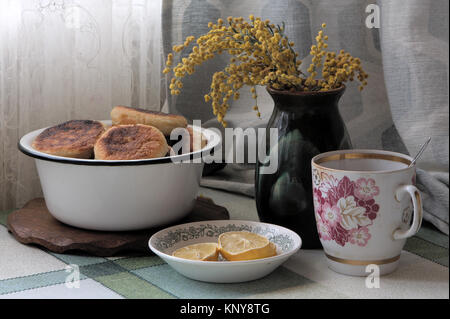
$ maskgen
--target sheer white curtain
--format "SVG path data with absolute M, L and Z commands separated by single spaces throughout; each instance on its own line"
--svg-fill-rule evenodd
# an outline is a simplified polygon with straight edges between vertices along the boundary
M 0 0 L 0 210 L 19 206 L 40 193 L 39 183 L 33 161 L 17 151 L 17 142 L 22 135 L 35 129 L 56 124 L 71 119 L 107 119 L 112 106 L 119 104 L 145 107 L 156 110 L 160 110 L 161 75 L 161 0 Z

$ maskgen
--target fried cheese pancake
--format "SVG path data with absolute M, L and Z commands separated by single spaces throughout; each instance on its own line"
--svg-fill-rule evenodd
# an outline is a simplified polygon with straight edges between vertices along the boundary
M 140 124 L 134 125 L 119 125 L 109 128 L 97 141 L 94 147 L 95 159 L 102 160 L 125 160 L 146 159 L 150 158 L 163 157 L 167 154 L 169 149 L 165 138 L 161 131 L 155 127 Z
M 87 159 L 92 158 L 94 145 L 97 140 L 105 131 L 105 129 L 102 123 L 98 121 L 88 120 L 71 120 L 46 129 L 39 134 L 32 143 L 32 147 L 38 151 L 57 156 Z
M 186 118 L 180 115 L 170 114 L 125 106 L 115 106 L 111 112 L 112 125 L 138 124 L 141 124 L 153 126 L 159 129 L 165 136 L 169 136 L 172 130 L 179 127 L 183 128 L 187 127 L 187 122 Z

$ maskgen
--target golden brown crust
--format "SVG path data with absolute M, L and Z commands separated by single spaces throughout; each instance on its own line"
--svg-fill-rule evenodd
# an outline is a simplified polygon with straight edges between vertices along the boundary
M 160 157 L 164 157 L 168 151 L 168 146 L 165 138 L 161 131 L 152 126 L 138 124 L 134 125 L 119 125 L 109 128 L 97 141 L 94 147 L 95 159 L 102 160 L 127 160 L 144 159 Z
M 159 129 L 165 136 L 169 136 L 172 130 L 179 127 L 183 128 L 187 127 L 187 119 L 180 115 L 169 114 L 137 108 L 133 108 L 125 106 L 117 106 L 112 109 L 111 114 L 112 125 L 141 124 L 153 126 Z
M 32 143 L 32 147 L 38 151 L 53 155 L 66 157 L 81 158 L 87 159 L 93 157 L 93 151 L 94 145 L 98 138 L 104 133 L 105 129 L 102 123 L 98 121 L 88 120 L 71 120 L 46 129 L 38 135 Z

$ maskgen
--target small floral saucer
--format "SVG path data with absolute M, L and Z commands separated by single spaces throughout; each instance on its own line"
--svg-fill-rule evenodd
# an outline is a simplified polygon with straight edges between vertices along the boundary
M 154 234 L 149 241 L 149 246 L 151 250 L 165 261 L 173 268 L 181 274 L 189 278 L 201 281 L 219 283 L 234 283 L 254 280 L 266 276 L 274 270 L 300 249 L 302 241 L 296 233 L 286 228 L 277 225 L 251 221 L 235 220 L 216 220 L 190 223 L 173 226 L 162 230 Z M 266 237 L 277 246 L 277 255 L 272 257 L 243 261 L 202 261 L 190 260 L 172 256 L 174 250 L 192 244 L 208 242 L 218 242 L 219 235 L 229 231 L 246 231 L 253 232 Z

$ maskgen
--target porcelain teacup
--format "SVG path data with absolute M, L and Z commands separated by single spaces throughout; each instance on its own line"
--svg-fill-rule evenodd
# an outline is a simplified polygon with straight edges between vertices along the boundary
M 408 237 L 415 235 L 421 226 L 422 216 L 422 206 L 420 193 L 415 186 L 415 165 L 409 166 L 413 158 L 406 155 L 393 152 L 374 150 L 343 150 L 319 154 L 312 159 L 312 176 L 314 205 L 317 228 L 329 268 L 337 272 L 350 275 L 363 276 L 368 275 L 368 265 L 378 265 L 380 275 L 390 273 L 397 268 L 401 252 Z

